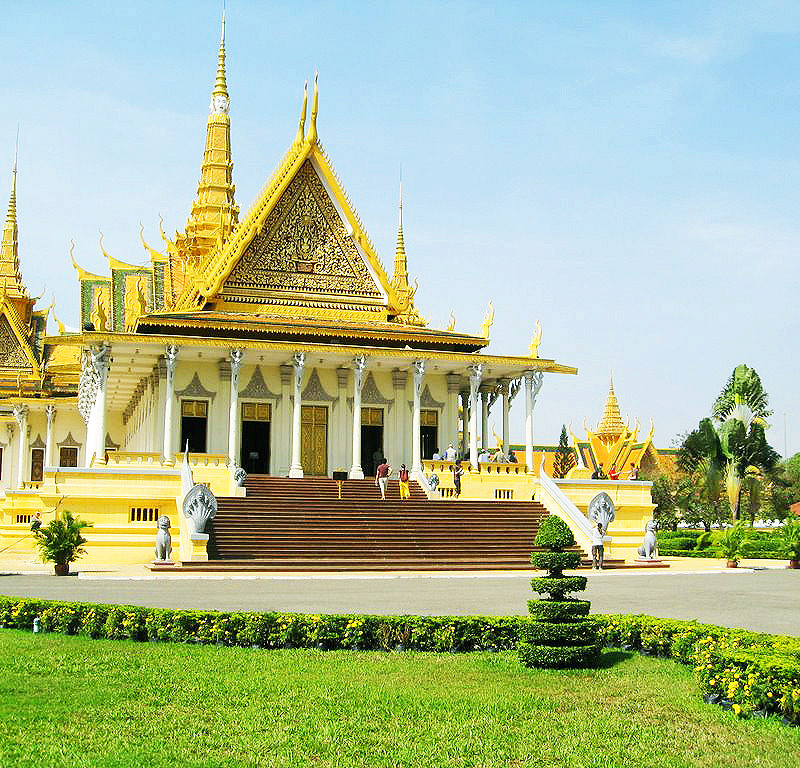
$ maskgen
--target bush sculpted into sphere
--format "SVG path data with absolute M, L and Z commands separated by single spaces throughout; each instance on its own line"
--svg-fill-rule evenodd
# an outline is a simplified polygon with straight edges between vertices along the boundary
M 596 622 L 588 617 L 590 605 L 588 601 L 569 598 L 567 594 L 584 590 L 588 581 L 583 576 L 564 576 L 562 571 L 579 567 L 581 552 L 564 550 L 575 545 L 574 536 L 565 522 L 556 516 L 549 516 L 543 521 L 535 540 L 535 545 L 547 551 L 533 551 L 530 562 L 536 567 L 547 571 L 547 576 L 531 579 L 533 592 L 549 595 L 547 599 L 530 600 L 528 604 L 530 617 L 520 628 L 518 651 L 523 664 L 530 667 L 561 668 L 589 666 L 597 662 L 600 651 Z

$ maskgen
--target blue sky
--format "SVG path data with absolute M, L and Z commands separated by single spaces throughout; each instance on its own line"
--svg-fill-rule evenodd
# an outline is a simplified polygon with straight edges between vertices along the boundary
M 800 5 L 793 3 L 608 2 L 260 3 L 229 0 L 227 8 L 228 77 L 237 199 L 244 213 L 294 138 L 304 80 L 320 69 L 319 134 L 386 266 L 393 262 L 399 167 L 403 167 L 405 236 L 410 272 L 419 279 L 418 307 L 433 327 L 445 327 L 453 310 L 460 330 L 476 332 L 491 298 L 496 308 L 490 352 L 524 353 L 537 319 L 544 328 L 540 354 L 580 368 L 578 377 L 548 376 L 537 407 L 536 442 L 556 441 L 562 424 L 598 421 L 612 370 L 624 416 L 655 422 L 657 444 L 665 447 L 704 416 L 735 365 L 743 361 L 759 370 L 775 411 L 768 437 L 779 453 L 800 451 L 799 263 Z M 30 291 L 56 293 L 58 318 L 77 323 L 77 286 L 67 251 L 74 237 L 76 260 L 87 269 L 106 272 L 97 239 L 102 228 L 106 250 L 124 261 L 145 261 L 138 234 L 140 220 L 150 244 L 159 247 L 159 214 L 170 233 L 183 226 L 196 190 L 219 33 L 219 2 L 7 3 L 0 38 L 2 117 L 0 121 L 0 172 L 5 165 L 8 189 L 18 122 L 21 130 L 18 193 L 22 270 Z M 512 438 L 522 440 L 519 413 L 512 420 Z

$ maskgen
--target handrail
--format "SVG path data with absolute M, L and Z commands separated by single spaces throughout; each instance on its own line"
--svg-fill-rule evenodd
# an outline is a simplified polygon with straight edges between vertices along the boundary
M 545 460 L 543 456 L 540 468 L 539 481 L 540 488 L 544 489 L 558 506 L 561 513 L 565 516 L 591 541 L 592 532 L 592 528 L 587 518 L 548 475 L 545 470 Z

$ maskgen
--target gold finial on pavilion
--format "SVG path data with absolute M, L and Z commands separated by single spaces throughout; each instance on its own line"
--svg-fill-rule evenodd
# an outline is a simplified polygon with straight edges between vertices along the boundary
M 531 357 L 535 358 L 539 357 L 538 353 L 538 349 L 541 341 L 542 333 L 542 328 L 540 323 L 537 319 L 536 325 L 536 329 L 533 335 L 531 343 L 529 347 L 529 353 Z
M 450 322 L 446 330 L 449 332 L 451 332 L 455 331 L 456 318 L 454 313 L 455 312 L 451 311 L 450 316 Z
M 106 259 L 111 263 L 111 257 L 109 253 L 105 250 L 104 245 L 104 235 L 101 229 L 99 232 L 99 243 L 101 251 Z
M 0 243 L 0 278 L 7 297 L 13 300 L 28 300 L 27 292 L 22 280 L 20 269 L 18 247 L 18 230 L 16 200 L 16 188 L 18 157 L 19 131 L 18 126 L 14 161 L 12 173 L 12 183 L 6 220 L 4 226 Z
M 228 104 L 229 96 L 227 88 L 225 65 L 225 11 L 223 6 L 221 29 L 221 36 L 218 55 L 218 64 L 215 85 L 212 93 L 211 112 L 217 112 L 228 113 Z
M 486 314 L 484 318 L 481 331 L 481 335 L 488 341 L 490 329 L 493 323 L 494 317 L 494 308 L 491 300 L 488 305 Z
M 399 292 L 406 291 L 409 285 L 408 278 L 407 263 L 404 244 L 403 223 L 402 171 L 401 170 L 399 200 L 399 218 L 394 267 L 394 273 L 392 279 L 392 286 Z
M 610 386 L 604 410 L 604 414 L 594 433 L 603 441 L 616 439 L 626 431 L 626 426 L 621 417 L 619 406 L 614 390 L 613 383 L 613 374 L 610 379 Z
M 318 71 L 316 71 L 314 79 L 314 89 L 311 114 L 311 124 L 307 138 L 310 144 L 315 144 L 317 141 L 317 125 L 316 125 L 318 109 Z
M 305 137 L 305 124 L 307 111 L 308 91 L 308 82 L 306 79 L 304 87 L 304 93 L 300 118 L 299 122 L 297 135 L 295 141 L 298 145 L 302 142 Z

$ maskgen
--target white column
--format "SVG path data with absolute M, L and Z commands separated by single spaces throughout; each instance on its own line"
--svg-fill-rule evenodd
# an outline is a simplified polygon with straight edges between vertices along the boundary
M 536 469 L 533 465 L 534 418 L 533 413 L 536 399 L 543 383 L 543 374 L 538 371 L 526 371 L 524 375 L 525 383 L 526 412 L 525 429 L 525 441 L 526 471 L 529 473 L 536 473 Z
M 469 429 L 470 407 L 469 390 L 462 390 L 460 393 L 462 418 L 461 419 L 461 446 L 453 446 L 458 448 L 461 457 L 468 455 L 469 445 Z
M 305 353 L 295 353 L 293 357 L 294 375 L 294 403 L 292 427 L 292 460 L 288 477 L 303 478 L 303 468 L 301 462 L 301 435 L 302 381 L 305 363 Z
M 490 398 L 492 390 L 492 386 L 488 382 L 481 384 L 479 391 L 481 396 L 481 449 L 485 450 L 491 445 L 488 434 L 488 422 L 490 402 Z
M 87 425 L 86 467 L 90 467 L 93 457 L 98 461 L 103 461 L 105 453 L 107 377 L 109 364 L 110 350 L 109 345 L 104 343 L 98 347 L 94 347 L 89 350 L 87 363 L 90 367 L 90 374 L 93 378 L 93 400 L 89 414 Z
M 26 461 L 27 427 L 28 406 L 21 404 L 13 407 L 13 414 L 18 425 L 19 439 L 19 450 L 17 466 L 16 488 L 20 489 L 23 487 Z
M 336 406 L 332 411 L 333 428 L 338 436 L 345 434 L 348 427 L 347 422 L 347 404 L 346 391 L 350 376 L 348 367 L 336 367 L 337 383 L 337 397 Z M 333 465 L 340 469 L 352 463 L 352 457 L 349 452 L 352 448 L 352 440 L 349 445 L 345 439 L 335 445 L 333 459 Z
M 503 377 L 500 381 L 502 400 L 502 428 L 503 452 L 507 458 L 510 448 L 509 425 L 509 409 L 510 405 L 509 394 L 509 389 L 510 381 Z
M 461 377 L 457 374 L 450 373 L 446 375 L 448 396 L 446 415 L 446 433 L 439 435 L 439 443 L 440 453 L 443 455 L 450 442 L 456 449 L 458 445 L 458 395 L 461 384 Z
M 352 443 L 352 462 L 349 477 L 353 479 L 364 479 L 364 473 L 361 464 L 361 398 L 364 374 L 366 366 L 366 359 L 363 354 L 353 359 L 352 365 L 354 374 Z
M 279 366 L 281 386 L 281 398 L 279 410 L 280 417 L 271 430 L 271 455 L 278 458 L 271 458 L 272 466 L 277 468 L 275 473 L 283 477 L 288 476 L 291 460 L 291 448 L 290 429 L 291 385 L 294 371 L 292 365 L 285 364 Z
M 420 399 L 425 370 L 425 360 L 418 360 L 413 363 L 412 369 L 413 379 L 413 404 L 412 427 L 412 472 L 421 472 L 422 468 L 421 459 L 421 443 L 420 416 L 421 404 Z
M 166 379 L 164 409 L 163 448 L 163 457 L 165 461 L 169 463 L 174 461 L 174 449 L 172 440 L 173 428 L 174 384 L 174 379 L 178 356 L 178 347 L 174 345 L 169 345 L 166 349 L 165 357 L 166 371 Z
M 230 386 L 229 423 L 228 448 L 228 455 L 229 461 L 232 466 L 238 466 L 237 461 L 237 448 L 239 440 L 239 429 L 240 421 L 238 417 L 238 400 L 239 378 L 240 369 L 243 356 L 243 350 L 239 349 L 232 349 L 230 353 L 230 365 L 231 369 Z
M 406 441 L 407 423 L 405 419 L 406 407 L 406 394 L 408 375 L 407 370 L 395 368 L 392 372 L 392 378 L 394 394 L 394 433 L 391 442 L 387 442 L 386 431 L 384 435 L 384 443 L 383 450 L 384 456 L 392 466 L 399 466 L 407 456 L 407 445 Z
M 51 404 L 46 406 L 47 424 L 46 440 L 45 459 L 45 466 L 48 467 L 54 466 L 53 459 L 53 455 L 54 437 L 53 439 L 54 424 L 56 413 L 56 409 L 54 405 Z
M 478 472 L 478 467 L 477 422 L 478 406 L 477 407 L 478 392 L 482 377 L 483 368 L 482 364 L 474 364 L 469 366 L 470 396 L 469 437 L 469 447 L 471 471 Z

